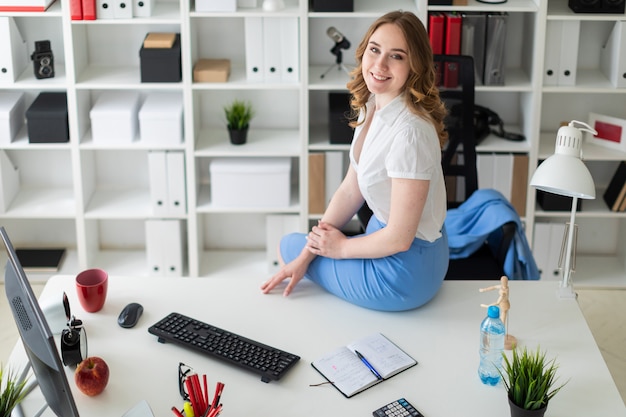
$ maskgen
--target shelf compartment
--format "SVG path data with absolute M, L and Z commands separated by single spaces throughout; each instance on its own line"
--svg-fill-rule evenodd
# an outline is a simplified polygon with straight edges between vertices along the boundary
M 137 150 L 122 152 L 111 150 L 85 150 L 80 153 L 81 160 L 83 196 L 84 196 L 85 218 L 110 218 L 121 219 L 146 218 L 152 215 L 149 186 L 148 163 L 147 151 Z
M 181 33 L 181 25 L 173 24 L 157 24 L 145 23 L 128 25 L 117 23 L 118 24 L 94 25 L 72 25 L 72 35 L 74 46 L 74 61 L 77 87 L 86 88 L 173 88 L 173 86 L 180 86 L 183 82 L 163 83 L 141 83 L 140 64 L 139 53 L 145 37 L 149 32 L 168 32 Z
M 137 135 L 134 141 L 128 141 L 128 143 L 114 143 L 110 144 L 104 143 L 94 143 L 91 128 L 91 121 L 90 112 L 99 95 L 112 90 L 82 90 L 76 92 L 77 102 L 77 118 L 81 149 L 106 149 L 110 150 L 114 149 L 125 150 L 129 149 L 133 150 L 162 149 L 176 149 L 181 150 L 185 148 L 185 143 L 168 144 L 166 145 L 152 143 L 141 140 L 141 132 L 139 118 Z M 145 101 L 146 97 L 157 91 L 161 94 L 161 90 L 154 90 L 146 88 L 140 91 L 140 102 L 139 111 Z M 171 94 L 179 99 L 182 96 L 182 92 L 177 90 L 172 90 L 164 93 Z
M 196 163 L 197 178 L 196 183 L 199 187 L 196 211 L 199 213 L 296 213 L 300 211 L 299 195 L 300 189 L 298 182 L 300 166 L 298 158 L 291 158 L 291 169 L 289 174 L 290 188 L 290 201 L 288 205 L 265 206 L 261 207 L 249 206 L 234 207 L 230 206 L 215 206 L 211 201 L 211 178 L 210 165 L 213 158 L 204 157 L 202 158 L 197 158 Z M 240 192 L 240 190 L 233 190 L 233 192 Z
M 295 129 L 273 129 L 251 128 L 249 129 L 247 141 L 244 145 L 232 145 L 229 140 L 228 132 L 225 126 L 221 128 L 210 128 L 202 129 L 199 133 L 194 154 L 196 157 L 223 156 L 229 157 L 244 156 L 286 156 L 297 157 L 300 153 L 300 138 L 299 131 Z
M 298 90 L 259 90 L 255 89 L 242 91 L 238 90 L 225 89 L 223 90 L 197 90 L 193 91 L 194 127 L 198 135 L 206 129 L 217 129 L 226 132 L 227 123 L 223 107 L 237 100 L 245 101 L 251 104 L 255 113 L 250 123 L 250 129 L 272 129 L 298 131 L 300 120 L 300 98 Z M 243 144 L 242 149 L 247 146 Z
M 76 214 L 76 202 L 73 188 L 71 156 L 69 150 L 50 150 L 50 147 L 45 147 L 44 150 L 6 150 L 7 155 L 13 165 L 19 172 L 18 191 L 3 216 L 17 218 L 44 218 L 53 219 L 74 218 Z
M 145 236 L 145 219 L 88 219 L 85 223 L 87 242 L 86 265 L 97 265 L 105 270 L 111 275 L 115 274 L 125 276 L 129 275 L 128 271 L 132 271 L 132 276 L 147 276 L 148 270 Z
M 95 20 L 71 20 L 72 25 L 80 26 L 81 25 L 117 25 L 121 23 L 128 25 L 142 25 L 147 23 L 154 24 L 165 24 L 180 23 L 181 21 L 180 5 L 178 1 L 155 1 L 153 4 L 152 15 L 149 17 L 134 17 L 131 19 L 105 19 L 99 18 Z

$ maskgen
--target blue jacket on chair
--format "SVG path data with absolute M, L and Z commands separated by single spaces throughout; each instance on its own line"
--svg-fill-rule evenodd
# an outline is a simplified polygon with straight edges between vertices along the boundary
M 478 189 L 457 208 L 448 210 L 445 222 L 445 227 L 447 232 L 451 259 L 465 258 L 478 250 L 493 232 L 498 230 L 503 224 L 513 221 L 517 224 L 516 233 L 506 255 L 504 271 L 508 278 L 514 280 L 538 280 L 540 276 L 539 271 L 529 246 L 518 214 L 508 200 L 499 191 L 492 189 Z

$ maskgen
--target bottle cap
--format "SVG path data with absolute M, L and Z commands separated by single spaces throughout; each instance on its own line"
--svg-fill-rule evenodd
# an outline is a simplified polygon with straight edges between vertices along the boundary
M 498 306 L 489 306 L 488 311 L 488 317 L 493 318 L 499 318 L 500 314 L 500 310 Z

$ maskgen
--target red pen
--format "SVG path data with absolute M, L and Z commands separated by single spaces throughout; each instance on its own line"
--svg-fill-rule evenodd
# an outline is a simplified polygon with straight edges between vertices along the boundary
M 212 410 L 218 407 L 219 402 L 224 386 L 223 382 L 218 382 L 216 386 L 215 394 L 211 407 Z
M 199 377 L 196 373 L 191 376 L 192 381 L 192 385 L 194 390 L 194 395 L 198 404 L 198 410 L 201 416 L 208 406 L 208 404 L 205 404 L 204 396 L 200 384 Z
M 212 410 L 208 415 L 208 417 L 215 417 L 221 412 L 222 408 L 222 404 L 219 404 L 219 406 Z
M 195 395 L 193 384 L 190 378 L 189 377 L 185 379 L 185 383 L 187 390 L 194 414 L 194 415 L 199 416 L 203 415 L 202 414 L 200 410 L 199 405 L 197 399 Z
M 171 409 L 176 416 L 177 417 L 184 417 L 177 408 L 173 406 Z
M 203 375 L 204 395 L 204 400 L 207 410 L 210 406 L 209 401 L 208 386 L 208 382 L 206 374 Z

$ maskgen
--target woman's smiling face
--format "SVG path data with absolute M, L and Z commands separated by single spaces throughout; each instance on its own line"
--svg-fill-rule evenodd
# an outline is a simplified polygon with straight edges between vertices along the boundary
M 377 108 L 381 108 L 401 93 L 409 76 L 410 68 L 408 57 L 408 47 L 404 36 L 400 28 L 396 25 L 387 23 L 380 26 L 371 36 L 362 59 L 362 73 L 366 84 L 370 92 L 376 95 Z

